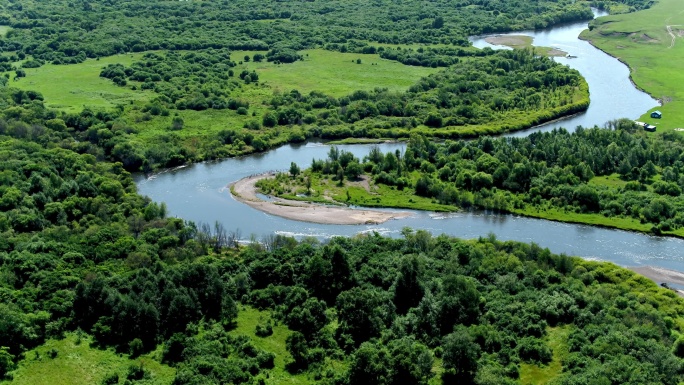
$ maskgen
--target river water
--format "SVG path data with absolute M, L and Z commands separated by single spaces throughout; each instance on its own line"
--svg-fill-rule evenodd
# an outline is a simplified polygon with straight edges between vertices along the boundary
M 273 233 L 298 237 L 311 236 L 323 239 L 335 236 L 349 236 L 365 232 L 377 232 L 383 235 L 398 237 L 403 227 L 428 230 L 434 234 L 443 233 L 463 238 L 473 238 L 494 233 L 498 239 L 533 242 L 554 252 L 580 256 L 589 259 L 610 261 L 623 266 L 655 266 L 684 272 L 684 240 L 573 224 L 568 224 L 504 214 L 496 214 L 479 211 L 447 214 L 414 211 L 409 218 L 389 221 L 379 225 L 325 225 L 294 221 L 266 214 L 234 200 L 227 187 L 229 183 L 251 175 L 273 170 L 287 170 L 291 161 L 303 168 L 308 167 L 313 159 L 326 158 L 330 146 L 319 143 L 309 143 L 305 145 L 287 145 L 265 153 L 213 162 L 207 162 L 167 171 L 149 178 L 140 175 L 136 177 L 139 192 L 159 202 L 166 202 L 170 215 L 197 222 L 222 222 L 228 230 L 240 229 L 243 240 L 254 236 L 258 239 Z M 539 127 L 531 130 L 548 130 L 560 126 L 572 129 L 578 125 L 590 126 L 601 125 L 608 120 L 621 117 L 635 118 L 656 104 L 655 100 L 635 89 L 628 79 L 628 70 L 623 64 L 577 38 L 588 23 L 575 23 L 547 30 L 522 32 L 534 37 L 536 45 L 557 47 L 577 57 L 576 59 L 556 59 L 579 70 L 589 83 L 591 95 L 591 104 L 587 112 L 565 121 Z M 361 158 L 371 149 L 370 145 L 351 145 L 342 147 Z M 404 144 L 381 144 L 380 149 L 384 152 L 405 149 Z M 475 39 L 474 44 L 481 46 L 483 39 Z M 529 130 L 516 135 L 529 134 Z
M 586 111 L 566 119 L 559 120 L 526 130 L 518 131 L 506 136 L 525 136 L 534 131 L 548 131 L 562 126 L 571 131 L 580 125 L 584 127 L 602 126 L 607 121 L 620 118 L 636 119 L 648 110 L 659 105 L 658 101 L 647 94 L 635 88 L 630 79 L 628 67 L 609 55 L 604 53 L 585 41 L 578 39 L 579 34 L 587 28 L 587 22 L 565 24 L 544 30 L 515 32 L 501 35 L 524 35 L 533 37 L 533 45 L 537 46 L 557 48 L 576 58 L 555 57 L 555 61 L 569 66 L 579 71 L 585 78 L 589 86 L 590 96 L 590 106 Z M 494 49 L 505 49 L 508 47 L 496 46 L 486 43 L 485 38 L 493 35 L 486 35 L 470 38 L 473 45 L 479 48 L 490 47 Z M 607 14 L 596 10 L 594 14 L 598 17 Z

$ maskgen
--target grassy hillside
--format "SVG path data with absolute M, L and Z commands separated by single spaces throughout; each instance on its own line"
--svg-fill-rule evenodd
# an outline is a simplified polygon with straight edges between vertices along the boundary
M 599 48 L 618 58 L 630 67 L 632 78 L 636 85 L 663 102 L 663 107 L 653 108 L 663 111 L 663 119 L 650 119 L 650 111 L 641 116 L 641 120 L 658 125 L 659 130 L 667 131 L 684 127 L 684 74 L 681 70 L 681 64 L 684 59 L 684 3 L 678 0 L 660 0 L 649 9 L 629 14 L 623 14 L 599 18 L 592 23 L 593 29 L 583 33 L 581 37 L 590 41 Z

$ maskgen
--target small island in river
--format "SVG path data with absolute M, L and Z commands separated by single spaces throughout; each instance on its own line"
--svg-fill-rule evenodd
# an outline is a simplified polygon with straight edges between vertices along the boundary
M 515 49 L 533 48 L 533 38 L 525 35 L 495 35 L 484 38 L 486 42 L 493 45 L 506 46 Z M 534 47 L 535 51 L 547 56 L 558 57 L 567 57 L 568 53 L 557 48 L 545 47 Z
M 236 199 L 254 208 L 266 213 L 294 220 L 325 224 L 355 225 L 362 224 L 379 224 L 391 219 L 403 218 L 409 216 L 409 212 L 396 212 L 372 210 L 358 210 L 343 206 L 326 205 L 280 198 L 276 198 L 272 201 L 263 200 L 258 197 L 256 183 L 266 178 L 275 176 L 275 174 L 262 174 L 245 178 L 230 184 L 231 193 Z

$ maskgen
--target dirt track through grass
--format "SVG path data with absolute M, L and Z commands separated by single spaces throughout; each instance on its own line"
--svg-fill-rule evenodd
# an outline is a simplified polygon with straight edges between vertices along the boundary
M 671 42 L 669 47 L 670 49 L 674 47 L 676 41 L 676 37 L 677 37 L 672 31 L 672 27 L 677 27 L 682 25 L 667 25 L 666 27 L 669 35 L 671 36 Z

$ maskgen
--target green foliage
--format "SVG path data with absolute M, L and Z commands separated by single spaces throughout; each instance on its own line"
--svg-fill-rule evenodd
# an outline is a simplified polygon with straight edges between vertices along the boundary
M 673 350 L 674 353 L 677 357 L 684 358 L 684 338 L 680 337 L 675 342 Z
M 119 383 L 119 377 L 118 373 L 111 373 L 106 376 L 105 376 L 101 382 L 102 385 L 114 385 Z
M 351 363 L 347 374 L 350 385 L 363 384 L 427 384 L 429 379 L 433 376 L 432 370 L 433 360 L 432 354 L 427 347 L 409 337 L 391 341 L 389 346 L 367 342 L 363 343 L 351 358 Z
M 4 47 L 46 61 L 58 63 L 77 63 L 89 58 L 103 57 L 119 53 L 161 49 L 182 50 L 215 48 L 230 49 L 272 50 L 266 58 L 286 63 L 299 59 L 295 51 L 325 43 L 348 44 L 348 40 L 355 39 L 397 44 L 422 43 L 468 45 L 467 36 L 474 34 L 540 28 L 563 22 L 591 19 L 589 4 L 569 1 L 542 1 L 537 5 L 522 1 L 489 4 L 485 7 L 473 2 L 424 4 L 417 9 L 413 3 L 397 4 L 387 1 L 372 3 L 356 1 L 324 4 L 316 2 L 295 4 L 249 0 L 238 4 L 214 2 L 209 6 L 194 2 L 149 4 L 141 1 L 75 6 L 66 1 L 54 1 L 48 5 L 30 0 L 19 7 L 7 7 L 2 23 L 13 28 L 4 35 Z M 57 28 L 66 36 L 81 36 L 66 43 L 53 37 L 49 32 Z M 192 29 L 192 34 L 179 33 Z
M 111 349 L 98 349 L 90 346 L 91 339 L 87 335 L 67 332 L 65 338 L 47 340 L 45 344 L 34 349 L 25 352 L 25 358 L 19 361 L 11 381 L 3 381 L 2 384 L 31 385 L 90 385 L 121 384 L 125 382 L 128 369 L 131 365 L 138 366 L 142 363 L 145 370 L 149 371 L 149 378 L 137 383 L 144 383 L 152 385 L 171 385 L 175 374 L 175 370 L 156 361 L 155 355 L 143 355 L 134 360 L 129 359 L 127 355 L 118 354 Z M 52 349 L 59 350 L 60 354 L 54 358 L 47 358 Z
M 151 53 L 144 54 L 139 61 L 134 62 L 129 68 L 119 64 L 110 64 L 102 69 L 100 76 L 111 79 L 120 86 L 125 86 L 127 81 L 141 82 L 141 89 L 149 89 L 162 96 L 159 100 L 163 105 L 181 109 L 204 110 L 209 108 L 218 109 L 228 108 L 236 110 L 240 107 L 244 107 L 244 102 L 228 99 L 226 91 L 236 87 L 235 82 L 229 78 L 228 71 L 237 64 L 230 60 L 230 53 L 226 50 L 215 50 L 211 49 L 185 53 L 169 52 L 165 54 Z M 244 80 L 247 75 L 254 81 L 258 80 L 258 76 L 247 73 L 239 77 Z M 152 115 L 159 115 L 153 110 Z
M 295 162 L 291 162 L 289 172 L 292 177 L 296 177 L 300 174 L 300 170 L 301 171 L 299 167 Z
M 415 199 L 421 197 L 435 200 L 444 205 L 452 205 L 464 208 L 473 207 L 519 213 L 546 218 L 599 224 L 644 231 L 669 232 L 680 234 L 684 224 L 684 217 L 680 213 L 684 205 L 681 192 L 684 187 L 683 169 L 679 154 L 684 150 L 684 142 L 671 136 L 653 136 L 640 132 L 633 133 L 620 129 L 579 128 L 571 134 L 562 129 L 547 133 L 535 133 L 525 138 L 483 138 L 471 141 L 447 141 L 440 145 L 420 136 L 412 136 L 401 159 L 395 153 L 382 154 L 375 148 L 359 165 L 373 181 L 378 192 L 382 185 L 398 190 L 409 188 Z M 326 161 L 313 161 L 311 171 L 320 174 L 320 178 L 333 174 L 342 164 L 330 155 Z M 371 194 L 366 200 L 356 200 L 356 204 L 369 205 L 375 203 Z M 275 181 L 270 190 L 283 189 Z M 621 122 L 611 122 L 611 126 L 621 126 Z
M 96 64 L 110 99 L 134 100 L 139 93 L 145 102 L 104 110 L 86 108 L 64 112 L 47 109 L 41 92 L 6 88 L 0 94 L 0 376 L 16 369 L 18 383 L 57 381 L 72 375 L 81 383 L 171 382 L 150 357 L 158 355 L 176 368 L 174 384 L 257 383 L 266 379 L 337 383 L 426 384 L 439 372 L 443 379 L 507 384 L 519 378 L 519 362 L 555 363 L 547 337 L 549 325 L 568 326 L 567 355 L 555 381 L 560 384 L 597 382 L 678 384 L 682 379 L 679 361 L 684 308 L 674 294 L 616 267 L 555 255 L 537 246 L 486 239 L 467 241 L 406 229 L 401 240 L 372 235 L 328 240 L 324 245 L 275 236 L 242 248 L 218 221 L 213 227 L 166 217 L 166 207 L 136 194 L 129 170 L 148 170 L 265 149 L 280 143 L 315 137 L 399 137 L 415 131 L 438 137 L 471 136 L 479 132 L 502 132 L 528 126 L 587 107 L 587 87 L 576 72 L 526 51 L 498 52 L 463 49 L 470 33 L 529 28 L 590 17 L 586 3 L 568 1 L 426 4 L 375 2 L 221 2 L 26 2 L 3 7 L 3 24 L 11 25 L 0 45 L 10 55 L 0 58 L 0 68 L 23 80 L 60 64 L 83 63 L 78 72 L 98 61 L 85 59 L 128 52 L 154 51 Z M 314 162 L 313 169 L 343 184 L 369 172 L 375 183 L 446 204 L 514 211 L 551 208 L 642 221 L 663 232 L 681 227 L 681 142 L 629 133 L 620 131 L 584 130 L 533 135 L 525 139 L 485 139 L 438 144 L 413 136 L 404 154 L 372 152 L 365 162 L 333 147 L 327 160 Z M 355 54 L 345 63 L 371 74 L 378 55 L 415 66 L 448 67 L 417 82 L 406 91 L 364 88 L 344 95 L 269 89 L 253 66 L 265 60 L 294 67 L 307 61 L 303 48 L 321 47 Z M 196 133 L 191 126 L 227 116 L 241 122 L 233 128 Z M 93 335 L 94 345 L 139 357 L 135 363 L 108 350 L 92 350 L 88 335 L 58 339 L 77 328 Z M 228 50 L 249 49 L 268 53 L 250 53 L 238 69 Z M 626 181 L 612 186 L 589 182 L 618 174 Z M 436 47 L 401 49 L 396 44 L 429 44 Z M 277 191 L 287 176 L 262 186 Z M 311 173 L 296 179 L 312 190 Z M 345 189 L 347 201 L 355 199 L 355 189 Z M 293 372 L 306 372 L 301 376 L 285 375 L 285 364 Z M 642 8 L 645 2 L 629 1 L 622 4 Z M 269 312 L 267 319 L 247 304 Z M 32 368 L 51 368 L 48 375 Z
M 142 340 L 138 338 L 136 338 L 129 342 L 129 353 L 132 358 L 138 357 L 139 355 L 143 353 L 144 349 L 144 346 Z
M 477 362 L 480 355 L 480 346 L 476 344 L 472 336 L 468 333 L 467 329 L 461 327 L 446 336 L 442 345 L 443 349 L 443 365 L 445 369 L 445 380 L 453 378 L 462 381 L 471 381 L 474 377 L 477 370 Z
M 15 368 L 14 361 L 12 355 L 8 352 L 9 348 L 3 346 L 0 350 L 0 379 L 5 378 L 6 375 Z

